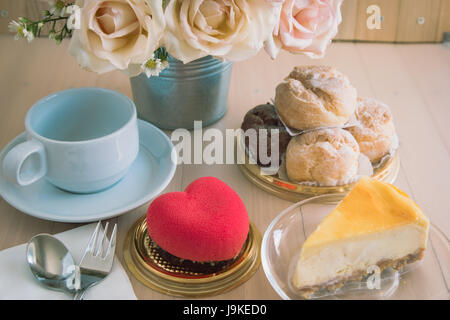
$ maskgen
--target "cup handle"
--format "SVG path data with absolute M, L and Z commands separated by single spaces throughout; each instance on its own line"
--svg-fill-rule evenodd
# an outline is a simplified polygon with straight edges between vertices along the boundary
M 3 162 L 3 172 L 6 178 L 10 181 L 21 186 L 25 186 L 35 182 L 44 176 L 47 171 L 47 166 L 45 148 L 39 141 L 33 140 L 29 140 L 13 147 L 5 156 Z

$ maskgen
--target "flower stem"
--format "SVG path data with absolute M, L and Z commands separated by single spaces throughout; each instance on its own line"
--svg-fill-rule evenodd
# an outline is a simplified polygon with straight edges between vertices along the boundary
M 51 23 L 51 27 L 49 35 L 49 38 L 55 39 L 58 44 L 66 37 L 71 36 L 72 30 L 67 27 L 67 23 L 69 18 L 70 17 L 63 14 L 60 16 L 52 13 L 46 9 L 42 14 L 43 18 L 37 21 L 33 21 L 27 18 L 23 17 L 18 18 L 18 22 L 13 20 L 10 24 L 11 26 L 11 31 L 16 33 L 16 38 L 26 38 L 30 41 L 36 37 L 39 37 L 44 26 L 47 24 Z M 56 23 L 60 21 L 64 21 L 63 25 L 59 31 L 55 31 Z M 66 4 L 65 8 L 73 4 Z

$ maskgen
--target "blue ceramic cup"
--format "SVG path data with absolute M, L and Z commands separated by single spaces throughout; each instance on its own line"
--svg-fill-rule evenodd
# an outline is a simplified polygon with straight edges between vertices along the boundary
M 25 121 L 27 136 L 27 141 L 16 146 L 5 156 L 3 163 L 3 171 L 8 180 L 21 186 L 26 186 L 44 177 L 50 182 L 61 189 L 77 193 L 90 193 L 100 191 L 113 185 L 123 177 L 137 156 L 139 148 L 139 142 L 136 109 L 134 104 L 127 96 L 115 91 L 99 88 L 79 88 L 62 91 L 48 96 L 39 101 L 28 111 Z

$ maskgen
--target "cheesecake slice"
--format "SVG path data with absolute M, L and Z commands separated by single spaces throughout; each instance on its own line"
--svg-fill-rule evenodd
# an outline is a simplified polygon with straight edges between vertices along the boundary
M 346 281 L 361 279 L 367 272 L 369 267 L 376 265 L 382 269 L 389 267 L 400 269 L 406 265 L 423 258 L 426 247 L 429 221 L 417 204 L 402 191 L 393 185 L 375 180 L 367 177 L 362 177 L 354 188 L 330 214 L 322 221 L 314 232 L 308 237 L 303 246 L 292 279 L 293 286 L 306 298 L 316 291 L 323 289 L 333 290 L 343 285 Z

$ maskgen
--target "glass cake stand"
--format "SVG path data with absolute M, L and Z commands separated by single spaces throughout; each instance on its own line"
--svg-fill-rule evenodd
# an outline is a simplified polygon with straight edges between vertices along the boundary
M 448 238 L 434 225 L 430 223 L 430 228 L 427 249 L 423 260 L 409 265 L 400 271 L 389 268 L 381 273 L 380 289 L 368 289 L 368 278 L 364 278 L 360 281 L 352 281 L 331 293 L 325 290 L 317 292 L 309 298 L 317 299 L 449 299 L 450 295 L 448 290 L 450 263 L 450 244 Z M 264 271 L 270 283 L 281 298 L 288 300 L 303 299 L 291 284 L 292 275 L 302 246 L 305 240 L 316 228 L 319 223 L 336 207 L 336 203 L 343 199 L 341 194 L 329 194 L 315 197 L 296 203 L 279 214 L 268 227 L 263 238 L 261 256 Z

